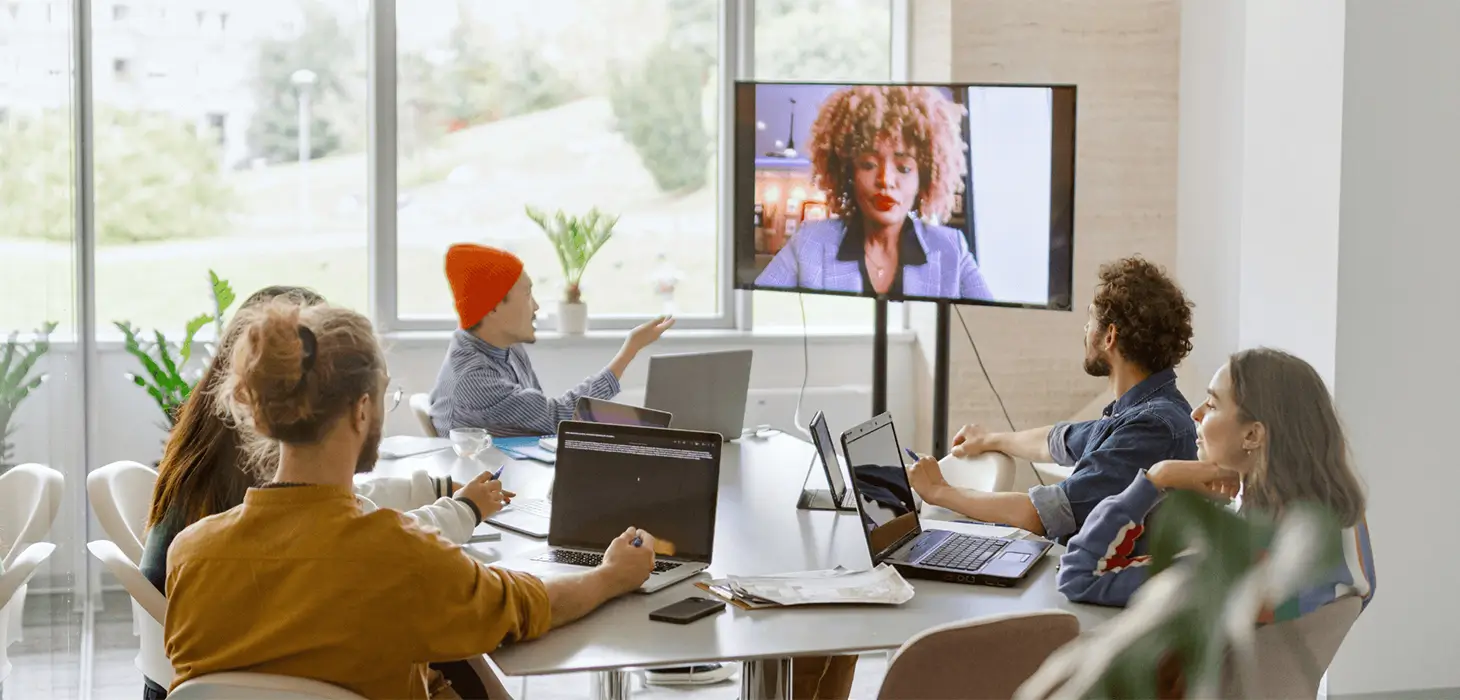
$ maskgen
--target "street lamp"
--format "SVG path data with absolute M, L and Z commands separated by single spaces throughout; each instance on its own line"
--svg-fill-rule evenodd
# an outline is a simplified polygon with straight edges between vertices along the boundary
M 311 102 L 313 87 L 317 82 L 318 75 L 309 69 L 300 69 L 291 74 L 291 82 L 298 92 L 298 158 L 300 170 L 300 214 L 304 221 L 307 235 L 312 234 L 312 217 L 310 207 L 310 187 L 309 164 L 312 147 L 311 122 Z

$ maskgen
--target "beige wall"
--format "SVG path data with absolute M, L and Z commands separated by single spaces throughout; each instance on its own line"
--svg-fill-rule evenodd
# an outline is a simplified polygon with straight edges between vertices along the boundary
M 1099 263 L 1137 252 L 1174 270 L 1176 255 L 1177 160 L 1180 17 L 1178 0 L 910 0 L 913 31 L 909 60 L 911 80 L 1030 83 L 1066 83 L 1078 85 L 1075 242 L 1074 313 L 966 307 L 961 309 L 1014 422 L 1020 429 L 1050 423 L 1079 411 L 1103 390 L 1103 382 L 1083 375 L 1081 331 Z M 950 428 L 972 421 L 994 426 L 1005 424 L 957 318 L 953 318 Z M 918 370 L 918 446 L 931 446 L 932 306 L 919 304 L 913 318 L 923 349 Z

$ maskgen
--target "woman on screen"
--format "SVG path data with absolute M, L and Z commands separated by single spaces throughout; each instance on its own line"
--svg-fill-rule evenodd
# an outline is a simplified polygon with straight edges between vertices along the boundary
M 912 297 L 988 300 L 992 296 L 980 273 L 962 231 L 926 222 L 946 218 L 961 187 L 967 161 L 960 125 L 962 109 L 935 88 L 911 86 L 853 86 L 835 92 L 822 107 L 811 129 L 810 154 L 813 184 L 826 191 L 837 218 L 807 223 L 771 261 L 756 281 L 757 286 Z

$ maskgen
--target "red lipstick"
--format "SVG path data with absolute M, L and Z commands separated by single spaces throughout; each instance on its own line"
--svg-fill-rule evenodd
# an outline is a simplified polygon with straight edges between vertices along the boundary
M 884 195 L 876 195 L 871 198 L 871 203 L 876 210 L 880 212 L 888 212 L 897 207 L 899 203 L 897 199 Z

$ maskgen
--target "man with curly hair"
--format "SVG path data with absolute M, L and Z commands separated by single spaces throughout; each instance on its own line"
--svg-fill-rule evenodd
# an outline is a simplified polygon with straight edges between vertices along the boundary
M 935 460 L 923 458 L 910 471 L 911 484 L 925 500 L 976 520 L 1009 524 L 1062 542 L 1078 532 L 1097 503 L 1126 489 L 1140 472 L 1164 460 L 1196 460 L 1196 433 L 1190 406 L 1177 389 L 1174 368 L 1192 350 L 1191 304 L 1178 285 L 1158 267 L 1136 256 L 1102 266 L 1086 326 L 1084 370 L 1090 375 L 1107 378 L 1113 398 L 1098 420 L 1053 425 L 1019 432 L 992 432 L 976 425 L 964 426 L 954 439 L 953 455 L 971 456 L 987 452 L 1002 452 L 1015 458 L 1074 467 L 1072 476 L 1059 484 L 1035 487 L 1027 493 L 990 493 L 954 488 L 946 482 Z
M 961 129 L 963 109 L 936 88 L 915 86 L 859 86 L 840 89 L 824 103 L 811 129 L 810 155 L 813 185 L 827 192 L 834 218 L 806 224 L 756 279 L 759 287 L 874 294 L 896 298 L 911 297 L 987 300 L 992 296 L 969 249 L 964 232 L 935 224 L 949 215 L 963 183 L 967 160 Z

